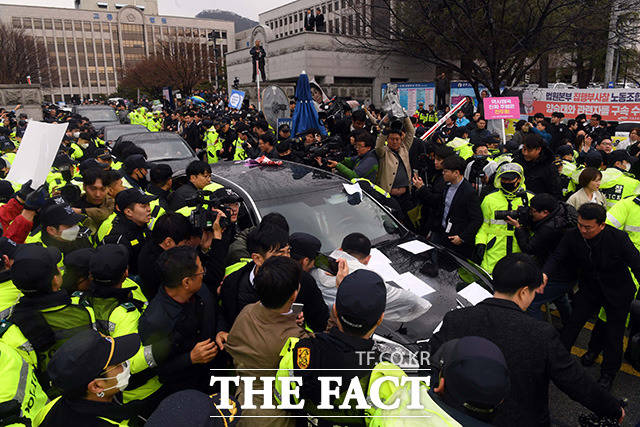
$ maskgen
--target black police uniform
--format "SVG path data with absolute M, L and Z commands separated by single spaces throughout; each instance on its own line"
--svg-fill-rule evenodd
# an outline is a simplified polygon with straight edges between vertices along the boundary
M 135 275 L 138 271 L 138 258 L 144 243 L 148 236 L 149 232 L 147 225 L 139 226 L 124 216 L 124 214 L 118 213 L 113 222 L 113 227 L 110 233 L 103 239 L 103 243 L 121 244 L 126 246 L 129 251 L 129 275 Z
M 340 331 L 337 327 L 333 327 L 327 332 L 316 334 L 314 338 L 303 338 L 295 346 L 293 352 L 293 361 L 297 376 L 302 377 L 302 385 L 300 389 L 300 398 L 306 401 L 305 410 L 312 414 L 327 416 L 332 420 L 340 421 L 339 415 L 364 416 L 363 410 L 346 410 L 320 411 L 316 409 L 321 400 L 321 385 L 317 378 L 330 370 L 334 376 L 340 376 L 342 380 L 340 395 L 344 393 L 353 377 L 359 377 L 363 390 L 367 389 L 371 372 L 379 358 L 377 353 L 373 351 L 373 340 L 350 335 Z M 343 418 L 342 422 L 350 422 L 354 419 Z M 373 357 L 366 357 L 366 355 L 373 355 Z M 338 370 L 340 369 L 354 369 L 352 370 Z

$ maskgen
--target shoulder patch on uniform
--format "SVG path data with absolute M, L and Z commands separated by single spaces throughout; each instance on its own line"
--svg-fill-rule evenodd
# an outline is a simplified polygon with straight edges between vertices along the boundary
M 310 349 L 306 347 L 299 347 L 297 350 L 297 365 L 302 369 L 307 369 L 310 363 Z
M 136 310 L 136 306 L 132 303 L 130 302 L 126 302 L 121 304 L 121 306 L 128 312 L 130 312 Z
M 0 322 L 0 337 L 2 337 L 7 330 L 12 326 L 12 323 L 6 320 L 4 320 Z

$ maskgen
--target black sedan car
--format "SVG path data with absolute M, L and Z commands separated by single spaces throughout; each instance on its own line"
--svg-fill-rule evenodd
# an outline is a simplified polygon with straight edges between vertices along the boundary
M 409 231 L 375 200 L 364 193 L 359 201 L 349 196 L 349 182 L 339 176 L 296 163 L 285 162 L 280 166 L 256 166 L 246 162 L 223 162 L 212 166 L 212 181 L 233 189 L 243 198 L 241 213 L 246 225 L 257 224 L 264 215 L 275 211 L 285 216 L 292 232 L 307 232 L 321 239 L 323 253 L 328 254 L 340 247 L 342 239 L 350 233 L 359 232 L 369 237 L 375 247 L 389 262 L 393 270 L 401 276 L 394 281 L 384 277 L 388 285 L 406 289 L 412 287 L 402 281 L 408 276 L 412 279 L 417 278 L 435 291 L 421 297 L 432 305 L 425 313 L 406 322 L 396 316 L 397 321 L 391 321 L 386 318 L 376 332 L 377 345 L 385 352 L 414 351 L 421 349 L 421 343 L 430 338 L 445 314 L 452 309 L 471 304 L 457 292 L 471 284 L 484 292 L 492 290 L 490 278 L 482 269 L 471 263 Z M 438 251 L 439 274 L 436 278 L 428 277 L 419 271 L 431 258 L 431 251 Z M 398 247 L 404 243 L 416 246 L 426 244 L 434 249 L 418 253 Z
M 120 137 L 124 135 L 134 134 L 141 133 L 149 133 L 149 130 L 145 126 L 139 125 L 121 124 L 116 125 L 110 125 L 103 128 L 103 139 L 110 147 Z
M 182 137 L 174 133 L 168 132 L 148 132 L 121 136 L 118 140 L 126 140 L 130 141 L 145 151 L 147 155 L 147 160 L 152 163 L 162 163 L 170 165 L 173 171 L 174 179 L 178 177 L 184 177 L 187 165 L 193 161 L 198 159 L 195 153 Z
M 95 128 L 95 129 L 99 131 L 106 126 L 121 124 L 113 108 L 106 105 L 78 105 L 73 107 L 72 111 L 75 113 L 87 118 Z

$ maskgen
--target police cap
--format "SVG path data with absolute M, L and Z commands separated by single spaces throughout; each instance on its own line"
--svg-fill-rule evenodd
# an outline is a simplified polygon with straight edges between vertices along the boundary
M 151 427 L 163 427 L 168 425 L 177 426 L 200 427 L 219 426 L 229 427 L 234 425 L 238 422 L 241 411 L 240 405 L 233 397 L 229 397 L 229 402 L 224 406 L 231 406 L 231 410 L 220 408 L 221 402 L 219 394 L 208 395 L 196 390 L 189 389 L 172 394 L 163 400 L 149 418 L 144 426 Z
M 102 335 L 95 330 L 87 329 L 76 334 L 63 344 L 54 354 L 48 366 L 47 370 L 53 385 L 63 391 L 74 391 L 83 389 L 93 380 L 100 377 L 108 366 L 117 366 L 134 356 L 140 348 L 140 340 L 137 334 L 129 334 L 114 338 Z
M 25 294 L 34 293 L 48 293 L 51 289 L 51 281 L 58 270 L 57 265 L 60 261 L 62 257 L 60 251 L 54 247 L 46 247 L 36 244 L 26 244 L 19 246 L 15 253 L 14 261 L 10 269 L 10 277 L 15 286 Z
M 290 235 L 289 240 L 291 258 L 298 260 L 307 257 L 305 258 L 315 259 L 321 248 L 321 241 L 313 235 L 306 233 L 298 232 Z
M 359 269 L 351 273 L 344 278 L 337 290 L 335 305 L 338 317 L 342 325 L 359 332 L 364 333 L 373 327 L 384 312 L 386 303 L 386 287 L 382 278 L 377 274 L 371 271 L 363 269 Z
M 98 285 L 110 285 L 115 281 L 119 281 L 128 267 L 129 257 L 129 251 L 125 246 L 118 244 L 107 244 L 97 247 L 90 259 L 89 269 L 94 282 Z

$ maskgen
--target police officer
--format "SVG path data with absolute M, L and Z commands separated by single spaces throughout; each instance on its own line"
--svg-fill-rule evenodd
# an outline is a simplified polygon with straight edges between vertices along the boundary
M 207 162 L 210 164 L 219 162 L 219 153 L 222 148 L 222 144 L 219 140 L 219 136 L 213 122 L 207 119 L 202 122 L 203 129 L 205 129 L 204 134 L 204 140 L 206 147 Z
M 475 259 L 484 269 L 490 273 L 497 262 L 503 257 L 508 254 L 521 251 L 514 236 L 514 226 L 507 224 L 506 219 L 495 219 L 495 211 L 514 210 L 528 203 L 534 195 L 526 191 L 522 166 L 516 163 L 506 163 L 499 166 L 495 174 L 494 185 L 496 190 L 486 195 L 481 204 L 484 221 L 476 236 L 476 250 Z
M 51 401 L 38 415 L 36 423 L 43 427 L 60 427 L 72 424 L 86 426 L 109 425 L 125 426 L 136 420 L 137 414 L 129 408 L 118 403 L 116 396 L 128 386 L 130 375 L 129 359 L 140 349 L 140 341 L 137 334 L 131 334 L 115 338 L 102 335 L 93 330 L 80 332 L 62 346 L 52 359 L 48 372 L 54 386 L 62 390 L 62 396 Z
M 368 383 L 371 372 L 362 368 L 372 369 L 379 358 L 374 351 L 371 337 L 383 319 L 386 301 L 386 288 L 383 279 L 374 272 L 362 269 L 347 275 L 346 262 L 341 261 L 336 281 L 339 286 L 336 297 L 336 301 L 332 308 L 332 315 L 335 319 L 336 325 L 327 332 L 318 333 L 312 338 L 301 339 L 293 346 L 291 367 L 297 370 L 295 374 L 302 377 L 302 385 L 300 391 L 300 398 L 305 400 L 305 410 L 314 415 L 322 415 L 324 420 L 332 422 L 343 423 L 346 419 L 340 419 L 341 415 L 353 416 L 364 415 L 362 410 L 353 409 L 328 411 L 317 409 L 321 398 L 321 389 L 318 377 L 325 371 L 330 370 L 342 378 L 339 396 L 343 397 L 347 387 L 355 375 L 359 376 L 363 391 Z M 339 398 L 330 403 L 337 407 L 336 402 Z
M 58 264 L 61 259 L 60 251 L 54 247 L 44 247 L 37 245 L 27 244 L 19 246 L 10 270 L 10 277 L 14 284 L 23 294 L 8 320 L 16 328 L 6 325 L 2 328 L 2 341 L 15 343 L 14 348 L 24 351 L 23 356 L 28 362 L 37 367 L 40 373 L 44 373 L 50 357 L 61 344 L 78 331 L 91 328 L 94 323 L 92 309 L 73 305 L 67 292 L 61 289 L 62 279 Z M 29 346 L 23 345 L 27 339 Z M 46 387 L 47 383 L 41 382 Z
M 128 188 L 136 188 L 145 191 L 147 184 L 146 175 L 153 164 L 149 163 L 143 155 L 139 154 L 135 154 L 126 157 L 123 163 L 123 172 L 122 176 L 123 180 L 123 185 Z
M 92 247 L 86 230 L 82 230 L 79 224 L 85 217 L 79 214 L 75 213 L 71 207 L 65 203 L 55 204 L 43 209 L 40 215 L 41 227 L 35 230 L 26 238 L 26 243 L 36 243 L 46 247 L 56 247 L 65 255 L 77 249 Z
M 22 296 L 22 294 L 14 285 L 10 277 L 10 268 L 13 262 L 14 257 L 17 250 L 17 244 L 4 236 L 0 238 L 0 266 L 0 320 L 7 318 L 11 313 L 15 305 Z
M 90 280 L 89 266 L 91 257 L 95 252 L 95 248 L 82 248 L 74 251 L 65 256 L 63 261 L 64 267 L 62 288 L 71 294 L 77 291 L 85 291 L 89 288 Z
M 413 116 L 417 118 L 419 124 L 423 126 L 427 126 L 427 112 L 424 108 L 424 101 L 423 103 L 422 101 L 418 103 L 418 108 Z
M 602 172 L 602 178 L 600 186 L 600 191 L 604 196 L 607 202 L 606 205 L 607 209 L 611 208 L 615 203 L 630 196 L 640 194 L 640 181 L 636 180 L 629 172 L 632 162 L 636 162 L 638 158 L 630 156 L 626 150 L 616 150 L 607 156 L 607 162 L 608 166 L 606 170 Z
M 104 238 L 103 243 L 124 244 L 129 251 L 129 273 L 132 275 L 137 275 L 137 260 L 141 249 L 147 237 L 149 230 L 148 225 L 151 220 L 151 209 L 149 203 L 158 197 L 148 195 L 137 189 L 129 189 L 119 193 L 115 199 L 117 214 L 113 222 L 113 226 L 111 232 Z
M 30 426 L 38 413 L 46 404 L 48 399 L 37 379 L 34 368 L 22 359 L 19 353 L 7 344 L 0 342 L 0 381 L 1 385 L 0 396 L 0 425 L 7 426 Z

